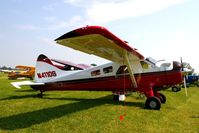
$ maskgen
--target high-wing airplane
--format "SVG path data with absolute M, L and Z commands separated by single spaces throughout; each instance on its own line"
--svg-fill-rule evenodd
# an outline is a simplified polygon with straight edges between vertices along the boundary
M 153 65 L 150 65 L 149 61 L 145 60 L 143 55 L 141 54 L 135 49 L 131 47 L 124 41 L 120 39 L 105 28 L 100 26 L 87 26 L 69 32 L 63 35 L 55 40 L 58 44 L 72 48 L 86 53 L 91 54 L 110 60 L 112 62 L 98 66 L 85 68 L 78 67 L 75 65 L 70 65 L 70 67 L 65 67 L 62 62 L 57 61 L 60 65 L 53 63 L 53 61 L 44 55 L 39 55 L 36 65 L 35 82 L 31 82 L 27 81 L 21 83 L 17 82 L 11 83 L 16 87 L 20 88 L 20 85 L 30 85 L 33 89 L 41 91 L 40 96 L 42 96 L 42 93 L 46 91 L 57 90 L 78 90 L 101 91 L 110 91 L 114 94 L 112 99 L 121 101 L 125 100 L 125 94 L 136 91 L 141 93 L 145 95 L 147 99 L 146 98 L 145 107 L 148 109 L 152 109 L 159 110 L 161 107 L 161 103 L 166 103 L 166 96 L 159 92 L 161 90 L 180 83 L 184 80 L 183 79 L 181 68 L 181 63 L 174 61 L 171 63 L 165 63 L 160 66 L 162 67 L 153 67 Z

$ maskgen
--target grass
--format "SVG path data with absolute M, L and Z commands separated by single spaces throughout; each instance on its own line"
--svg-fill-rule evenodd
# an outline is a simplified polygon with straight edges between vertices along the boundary
M 145 99 L 139 98 L 137 94 L 135 93 L 127 97 L 127 101 L 119 103 L 112 101 L 112 96 L 110 92 L 69 91 L 59 92 L 61 91 L 45 92 L 44 98 L 37 98 L 36 96 L 37 92 L 28 87 L 23 87 L 23 89 L 16 89 L 10 85 L 11 80 L 7 80 L 6 75 L 0 73 L 0 132 L 6 133 L 11 132 L 29 133 L 33 132 L 54 133 L 62 132 L 71 133 L 91 133 L 95 132 L 98 133 L 133 132 L 172 133 L 176 132 L 185 133 L 199 133 L 199 88 L 193 87 L 188 88 L 188 97 L 185 96 L 184 89 L 177 93 L 171 92 L 171 89 L 162 92 L 167 96 L 167 103 L 162 105 L 161 111 L 148 110 L 144 109 L 144 105 Z

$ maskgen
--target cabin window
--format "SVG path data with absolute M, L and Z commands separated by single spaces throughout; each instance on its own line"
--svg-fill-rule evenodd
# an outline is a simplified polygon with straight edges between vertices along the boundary
M 91 76 L 96 76 L 101 74 L 100 71 L 101 70 L 96 70 L 91 72 Z
M 103 68 L 103 71 L 106 75 L 106 73 L 110 73 L 113 72 L 113 67 L 112 66 L 108 66 L 110 67 Z
M 116 74 L 120 74 L 129 73 L 126 65 L 123 65 L 122 67 L 121 65 Z

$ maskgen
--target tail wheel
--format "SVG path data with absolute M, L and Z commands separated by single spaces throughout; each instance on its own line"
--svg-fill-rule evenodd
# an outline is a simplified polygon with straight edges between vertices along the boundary
M 160 102 L 159 98 L 155 97 L 151 97 L 147 98 L 147 99 L 145 103 L 145 106 L 147 109 L 160 110 L 161 106 L 161 102 Z
M 166 96 L 164 94 L 160 93 L 159 94 L 159 98 L 160 96 L 159 100 L 160 98 L 161 103 L 166 103 Z

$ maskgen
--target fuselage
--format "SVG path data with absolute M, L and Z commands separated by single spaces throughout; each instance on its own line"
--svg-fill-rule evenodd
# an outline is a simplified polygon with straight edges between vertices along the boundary
M 145 92 L 149 87 L 157 89 L 163 89 L 163 88 L 178 84 L 182 82 L 182 74 L 180 68 L 174 68 L 170 70 L 158 70 L 156 67 L 156 70 L 151 71 L 135 72 L 135 74 L 134 74 L 138 87 L 139 88 L 133 88 L 133 87 L 129 74 L 125 65 L 120 65 L 116 63 L 111 62 L 104 65 L 99 66 L 90 68 L 85 70 L 81 70 L 67 71 L 61 73 L 61 69 L 60 71 L 52 71 L 55 73 L 53 77 L 52 73 L 48 78 L 48 75 L 42 77 L 37 75 L 44 73 L 44 71 L 38 72 L 34 75 L 38 76 L 36 78 L 35 76 L 36 82 L 45 82 L 45 85 L 39 86 L 35 85 L 31 88 L 42 91 L 57 90 L 78 90 L 101 91 L 110 91 L 114 92 L 123 91 L 135 91 L 139 90 L 141 92 Z M 49 65 L 44 62 L 40 62 L 38 62 L 42 64 L 38 64 L 45 67 L 43 68 L 46 68 L 45 64 Z

